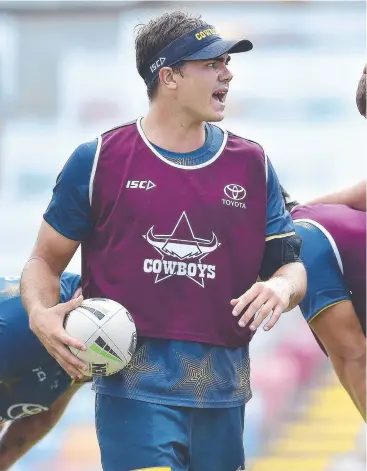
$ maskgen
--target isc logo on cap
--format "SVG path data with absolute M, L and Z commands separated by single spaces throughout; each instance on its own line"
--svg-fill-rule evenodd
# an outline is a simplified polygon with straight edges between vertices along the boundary
M 164 63 L 166 59 L 164 58 L 160 58 L 150 66 L 151 73 L 152 72 L 153 72 L 157 69 L 161 67 Z

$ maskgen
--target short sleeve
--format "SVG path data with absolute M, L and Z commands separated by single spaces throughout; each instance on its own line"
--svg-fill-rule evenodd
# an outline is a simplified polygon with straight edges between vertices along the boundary
M 89 186 L 94 162 L 97 151 L 97 140 L 82 144 L 75 150 L 66 163 L 58 177 L 53 192 L 52 199 L 44 215 L 44 220 L 62 235 L 72 240 L 78 241 L 82 241 L 93 228 L 93 221 L 89 198 Z
M 295 230 L 293 221 L 289 213 L 286 209 L 284 200 L 281 191 L 281 189 L 277 175 L 268 157 L 266 157 L 267 161 L 267 217 L 266 236 L 266 240 L 270 240 L 274 238 L 288 236 L 294 234 Z
M 308 284 L 307 292 L 303 300 L 300 304 L 300 308 L 305 319 L 309 322 L 321 312 L 327 308 L 342 301 L 350 299 L 350 294 L 345 282 L 333 248 L 326 235 L 317 227 L 308 222 L 296 222 L 296 232 L 303 240 L 301 251 L 301 256 L 307 272 Z

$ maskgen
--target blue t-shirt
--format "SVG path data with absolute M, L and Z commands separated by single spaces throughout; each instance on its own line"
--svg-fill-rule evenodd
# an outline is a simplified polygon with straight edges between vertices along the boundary
M 300 308 L 305 319 L 310 322 L 321 312 L 329 307 L 342 301 L 350 299 L 350 293 L 345 281 L 332 246 L 326 235 L 317 227 L 310 222 L 295 222 L 296 235 L 302 237 L 303 241 L 301 252 L 301 256 L 307 272 L 308 284 L 307 292 L 303 300 L 300 304 Z
M 0 423 L 7 420 L 11 420 L 47 410 L 51 404 L 69 388 L 72 382 L 70 377 L 47 351 L 29 328 L 29 319 L 20 299 L 19 288 L 19 277 L 0 277 Z M 74 292 L 80 284 L 80 276 L 69 273 L 64 273 L 61 278 L 60 287 L 60 301 L 65 302 L 71 299 Z
M 128 366 L 120 373 L 106 378 L 102 377 L 94 377 L 94 387 L 100 393 L 164 404 L 197 407 L 230 407 L 242 405 L 251 397 L 249 374 L 249 361 L 248 346 L 237 348 L 228 348 L 193 342 L 159 339 L 150 339 L 140 337 L 138 341 L 138 349 Z M 94 229 L 89 198 L 89 186 L 95 154 L 97 150 L 97 139 L 78 147 L 69 159 L 57 180 L 52 199 L 44 216 L 45 220 L 58 232 L 70 239 L 81 241 Z M 268 175 L 267 182 L 267 237 L 295 232 L 293 222 L 285 208 L 278 180 L 271 163 L 267 160 Z M 200 149 L 184 154 L 170 152 L 156 146 L 155 150 L 168 160 L 172 160 L 177 165 L 198 165 L 210 160 L 219 150 L 223 142 L 224 134 L 220 128 L 211 124 L 206 124 L 206 141 Z

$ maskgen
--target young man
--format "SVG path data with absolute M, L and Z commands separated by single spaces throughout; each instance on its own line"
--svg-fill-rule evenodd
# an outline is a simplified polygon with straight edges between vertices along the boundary
M 139 334 L 139 348 L 128 366 L 120 374 L 95 380 L 96 397 L 96 425 L 104 471 L 129 471 L 138 468 L 164 466 L 174 471 L 233 471 L 244 468 L 243 434 L 244 406 L 250 397 L 248 344 L 256 328 L 272 313 L 264 329 L 270 329 L 282 313 L 298 304 L 306 289 L 306 272 L 298 257 L 300 241 L 294 234 L 294 225 L 284 206 L 277 177 L 261 146 L 253 142 L 223 131 L 209 122 L 221 121 L 224 116 L 225 103 L 232 75 L 228 67 L 229 54 L 247 51 L 253 47 L 249 41 L 223 41 L 212 26 L 179 11 L 160 17 L 141 27 L 136 39 L 137 69 L 147 85 L 150 107 L 144 118 L 106 132 L 95 141 L 81 145 L 70 158 L 59 177 L 32 255 L 24 270 L 22 278 L 22 299 L 29 313 L 31 327 L 49 351 L 72 376 L 79 375 L 82 365 L 64 345 L 83 346 L 67 335 L 61 325 L 67 309 L 58 304 L 58 278 L 81 242 L 83 293 L 85 297 L 101 296 L 118 300 L 132 312 Z M 256 283 L 259 274 L 266 281 Z
M 11 468 L 16 461 L 28 451 L 54 427 L 62 415 L 70 400 L 83 383 L 75 383 L 43 346 L 29 328 L 29 322 L 27 314 L 21 302 L 19 291 L 19 278 L 12 278 L 0 277 L 0 460 L 0 471 L 5 471 Z M 68 309 L 73 309 L 73 296 L 80 284 L 80 276 L 66 273 L 61 276 L 60 287 L 60 302 L 65 303 Z
M 291 201 L 288 194 L 283 190 L 283 194 L 296 226 L 296 232 L 303 240 L 301 255 L 307 269 L 308 279 L 308 287 L 306 295 L 300 305 L 301 310 L 321 347 L 327 353 L 340 380 L 364 419 L 366 419 L 366 213 L 352 208 L 343 203 L 359 201 L 361 192 L 361 183 L 347 190 L 333 194 L 341 204 L 328 204 L 322 202 L 323 198 L 319 197 L 319 203 L 315 204 L 301 205 L 295 201 Z M 326 195 L 325 202 L 329 200 L 330 195 Z

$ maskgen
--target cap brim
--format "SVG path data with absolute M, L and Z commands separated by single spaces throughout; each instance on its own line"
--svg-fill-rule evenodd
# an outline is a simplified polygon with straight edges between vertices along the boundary
M 228 53 L 232 54 L 250 51 L 253 47 L 251 41 L 245 39 L 239 41 L 231 40 L 233 41 L 219 39 L 204 47 L 198 51 L 182 59 L 183 60 L 202 60 L 211 59 L 222 56 L 223 54 Z

